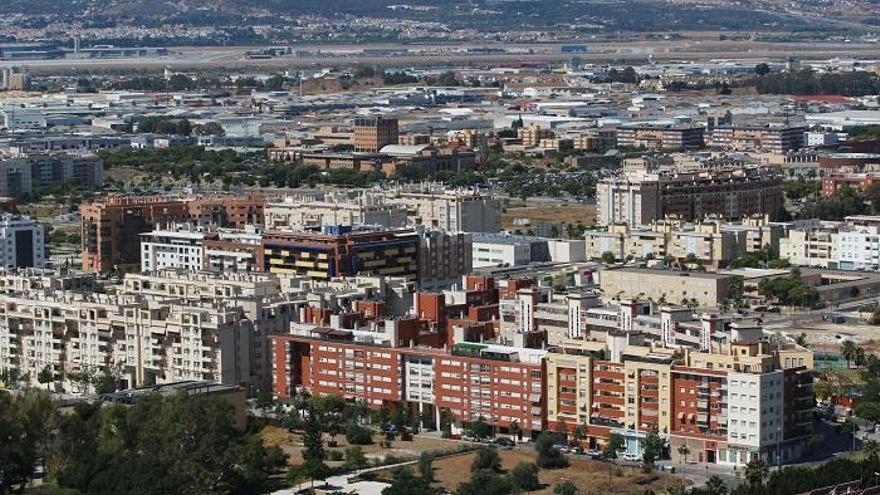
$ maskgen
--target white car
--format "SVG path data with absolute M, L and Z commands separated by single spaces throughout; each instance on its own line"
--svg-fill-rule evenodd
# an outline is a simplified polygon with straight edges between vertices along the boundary
M 638 454 L 628 453 L 627 453 L 623 455 L 623 459 L 627 461 L 636 462 L 638 462 L 642 460 L 642 456 Z

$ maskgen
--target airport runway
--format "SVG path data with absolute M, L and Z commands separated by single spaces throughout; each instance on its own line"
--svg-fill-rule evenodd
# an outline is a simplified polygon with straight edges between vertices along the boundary
M 880 60 L 880 43 L 832 43 L 728 41 L 684 39 L 680 40 L 595 42 L 575 41 L 569 44 L 586 44 L 589 52 L 573 54 L 561 52 L 562 43 L 542 44 L 504 44 L 482 43 L 450 44 L 401 44 L 385 43 L 354 45 L 296 45 L 292 47 L 296 54 L 268 59 L 249 59 L 245 54 L 262 47 L 246 46 L 212 47 L 172 47 L 168 56 L 141 58 L 37 60 L 31 61 L 0 61 L 0 66 L 25 66 L 34 74 L 52 74 L 125 71 L 132 70 L 159 71 L 166 67 L 178 70 L 240 70 L 248 68 L 315 68 L 364 64 L 388 66 L 469 66 L 517 64 L 523 62 L 564 62 L 575 56 L 586 62 L 645 62 L 649 56 L 658 61 L 763 60 L 783 61 L 793 57 L 801 60 L 839 58 L 870 60 Z M 507 53 L 483 53 L 465 52 L 469 48 L 483 48 L 488 47 L 503 48 Z M 409 49 L 408 53 L 382 54 L 378 51 Z M 411 53 L 416 50 L 425 53 Z

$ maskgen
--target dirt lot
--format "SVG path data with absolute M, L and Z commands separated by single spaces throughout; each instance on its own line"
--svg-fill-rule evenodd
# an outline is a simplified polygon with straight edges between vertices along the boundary
M 416 436 L 413 441 L 403 441 L 397 440 L 393 441 L 390 448 L 384 448 L 379 443 L 381 439 L 379 435 L 374 435 L 374 445 L 361 446 L 368 461 L 390 455 L 400 458 L 416 457 L 423 451 L 440 451 L 454 448 L 460 445 L 460 442 Z M 301 433 L 289 433 L 282 428 L 271 426 L 266 426 L 261 433 L 265 445 L 278 445 L 289 455 L 288 464 L 293 465 L 299 465 L 303 462 L 301 454 L 303 446 Z M 350 447 L 343 434 L 336 437 L 337 447 L 328 447 L 326 442 L 330 440 L 329 436 L 325 435 L 325 451 L 338 450 L 344 453 L 345 449 Z M 344 461 L 327 461 L 327 465 L 334 466 L 341 465 Z
M 840 350 L 841 343 L 846 340 L 851 340 L 869 352 L 880 352 L 880 327 L 863 324 L 842 324 L 822 323 L 801 324 L 784 331 L 790 335 L 806 334 L 807 341 L 809 348 L 836 352 Z
M 579 487 L 584 495 L 642 495 L 647 489 L 659 493 L 671 486 L 683 483 L 680 478 L 660 473 L 644 474 L 639 469 L 620 467 L 597 461 L 571 459 L 571 464 L 568 468 L 559 470 L 541 470 L 538 476 L 543 488 L 529 493 L 533 495 L 552 495 L 553 485 L 563 480 L 569 480 Z M 476 453 L 469 453 L 437 460 L 433 463 L 436 482 L 451 491 L 465 480 Z M 505 450 L 499 452 L 502 460 L 502 469 L 508 471 L 521 461 L 534 462 L 535 454 L 519 451 Z M 379 473 L 380 478 L 390 478 L 391 470 Z M 609 487 L 609 471 L 611 476 Z
M 516 207 L 509 207 L 502 213 L 502 229 L 517 230 L 515 229 L 527 230 L 529 226 L 520 226 L 512 224 L 515 218 L 528 218 L 533 227 L 542 222 L 560 223 L 564 226 L 570 223 L 575 224 L 591 225 L 595 224 L 596 207 L 591 205 L 584 205 L 572 204 L 570 205 L 536 206 Z

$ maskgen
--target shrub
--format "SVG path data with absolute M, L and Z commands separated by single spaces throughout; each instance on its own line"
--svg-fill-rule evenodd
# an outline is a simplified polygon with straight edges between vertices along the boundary
M 344 455 L 341 451 L 337 450 L 329 450 L 327 453 L 327 459 L 331 461 L 342 461 L 344 457 Z
M 359 425 L 352 423 L 346 428 L 346 438 L 349 444 L 354 445 L 369 445 L 373 443 L 371 430 Z

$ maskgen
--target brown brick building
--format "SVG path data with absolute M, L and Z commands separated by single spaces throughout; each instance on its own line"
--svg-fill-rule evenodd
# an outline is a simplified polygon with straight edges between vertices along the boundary
M 388 119 L 376 117 L 355 118 L 353 136 L 354 152 L 376 153 L 385 146 L 391 144 L 397 144 L 399 136 L 398 123 L 397 119 Z

